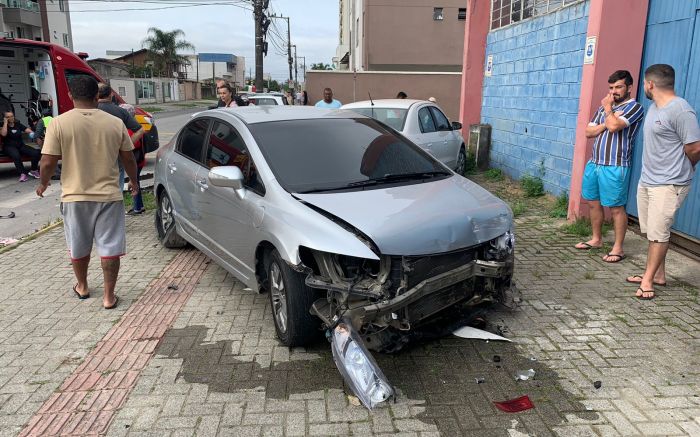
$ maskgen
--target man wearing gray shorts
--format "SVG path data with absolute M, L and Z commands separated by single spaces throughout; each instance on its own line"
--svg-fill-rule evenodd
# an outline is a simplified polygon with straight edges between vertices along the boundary
M 73 109 L 53 119 L 47 130 L 42 150 L 42 163 L 41 181 L 35 192 L 42 198 L 60 158 L 62 162 L 61 183 L 62 188 L 61 203 L 66 240 L 77 282 L 73 287 L 73 291 L 78 298 L 85 299 L 90 296 L 87 280 L 87 275 L 91 251 L 94 243 L 100 256 L 104 279 L 103 307 L 109 310 L 117 306 L 118 300 L 115 291 L 121 256 L 126 253 L 125 221 L 122 192 L 118 184 L 118 172 L 117 159 L 120 159 L 130 179 L 129 186 L 133 196 L 138 192 L 133 145 L 126 128 L 118 118 L 98 109 L 98 82 L 87 74 L 71 78 L 69 85 L 70 94 L 74 104 Z
M 695 110 L 682 98 L 674 95 L 675 71 L 669 64 L 655 64 L 645 70 L 644 89 L 646 97 L 653 100 L 646 117 L 643 130 L 644 144 L 642 170 L 637 193 L 638 208 L 641 232 L 646 234 L 649 241 L 646 269 L 642 275 L 627 276 L 627 282 L 639 284 L 636 295 L 639 299 L 654 299 L 654 285 L 666 285 L 665 258 L 669 244 L 671 228 L 676 211 L 680 208 L 689 191 L 696 164 L 700 158 L 700 129 Z

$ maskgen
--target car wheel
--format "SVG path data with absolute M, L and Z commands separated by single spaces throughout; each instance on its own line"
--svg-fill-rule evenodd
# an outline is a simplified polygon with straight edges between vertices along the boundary
M 169 248 L 179 248 L 184 246 L 188 243 L 182 237 L 178 235 L 175 225 L 175 221 L 173 213 L 172 203 L 166 191 L 163 191 L 159 197 L 158 202 L 158 208 L 155 215 L 155 224 L 159 240 L 164 247 Z
M 462 176 L 464 175 L 466 171 L 466 167 L 467 159 L 466 152 L 464 147 L 463 145 L 460 149 L 457 159 L 457 165 L 455 169 L 455 172 Z
M 315 298 L 315 292 L 304 283 L 304 275 L 291 269 L 281 257 L 277 251 L 273 250 L 268 259 L 267 276 L 271 308 L 277 335 L 279 339 L 285 346 L 294 347 L 307 345 L 317 338 L 318 332 L 319 320 L 309 312 Z

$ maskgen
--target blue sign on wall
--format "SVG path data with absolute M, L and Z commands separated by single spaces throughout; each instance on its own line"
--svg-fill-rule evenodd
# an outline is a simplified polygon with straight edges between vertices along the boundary
M 216 53 L 199 53 L 198 56 L 200 62 L 222 62 L 235 63 L 236 61 L 234 54 Z

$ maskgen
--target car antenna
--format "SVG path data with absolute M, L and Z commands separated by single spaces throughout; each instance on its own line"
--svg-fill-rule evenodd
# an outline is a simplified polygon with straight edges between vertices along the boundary
M 368 94 L 371 104 L 372 118 L 376 119 L 374 115 L 374 103 L 371 96 L 371 94 L 368 90 Z

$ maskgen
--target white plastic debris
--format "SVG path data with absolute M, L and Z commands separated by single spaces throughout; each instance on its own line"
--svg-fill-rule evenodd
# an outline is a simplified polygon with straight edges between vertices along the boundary
M 511 340 L 493 333 L 475 328 L 466 326 L 453 331 L 453 334 L 462 338 L 473 339 L 489 340 L 504 341 L 511 342 Z
M 530 379 L 534 377 L 536 372 L 532 369 L 527 369 L 529 370 L 519 370 L 516 374 L 516 380 L 525 381 Z

